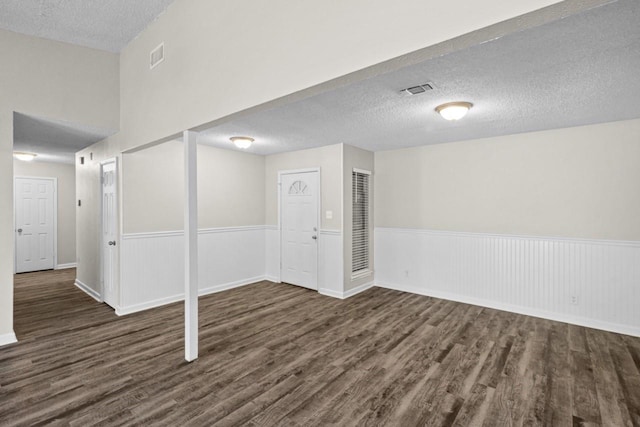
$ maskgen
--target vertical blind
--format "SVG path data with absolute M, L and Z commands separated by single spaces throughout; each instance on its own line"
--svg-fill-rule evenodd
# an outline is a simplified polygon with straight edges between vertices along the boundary
M 352 173 L 352 269 L 352 273 L 358 273 L 369 269 L 369 182 L 370 174 L 354 171 Z

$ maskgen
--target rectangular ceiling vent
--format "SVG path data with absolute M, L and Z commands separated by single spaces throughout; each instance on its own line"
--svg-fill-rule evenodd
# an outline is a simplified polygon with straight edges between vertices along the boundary
M 434 89 L 434 87 L 432 83 L 427 83 L 420 85 L 411 87 L 401 90 L 401 94 L 402 93 L 406 95 L 417 95 Z
M 164 52 L 164 43 L 162 43 L 150 52 L 150 69 L 152 69 L 159 65 L 162 61 L 163 62 L 165 57 Z

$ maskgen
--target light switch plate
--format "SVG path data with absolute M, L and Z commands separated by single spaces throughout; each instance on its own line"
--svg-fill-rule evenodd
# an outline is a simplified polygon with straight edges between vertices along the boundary
M 326 219 L 333 219 L 333 212 L 329 210 L 327 210 L 325 215 Z

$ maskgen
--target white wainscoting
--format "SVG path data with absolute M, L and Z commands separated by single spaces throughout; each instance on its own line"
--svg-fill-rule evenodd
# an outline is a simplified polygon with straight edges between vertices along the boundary
M 434 231 L 415 229 L 375 228 L 375 279 L 378 286 L 499 309 L 637 336 L 640 336 L 640 242 L 613 241 L 502 235 Z
M 122 236 L 121 259 L 120 301 L 116 314 L 123 315 L 178 301 L 183 299 L 184 275 L 184 256 L 183 231 L 171 232 L 126 234 Z M 199 230 L 198 254 L 199 262 L 199 294 L 203 295 L 244 285 L 265 279 L 265 226 L 254 226 L 216 228 Z
M 318 292 L 325 295 L 341 298 L 343 298 L 344 289 L 343 262 L 343 236 L 341 230 L 335 230 L 321 229 L 318 239 L 319 246 L 318 259 Z
M 279 283 L 280 281 L 280 234 L 277 225 L 267 225 L 265 228 L 265 275 L 268 280 Z

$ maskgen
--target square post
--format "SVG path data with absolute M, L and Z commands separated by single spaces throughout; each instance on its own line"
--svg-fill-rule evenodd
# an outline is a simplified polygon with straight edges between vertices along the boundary
M 183 135 L 184 151 L 185 183 L 184 219 L 185 265 L 185 358 L 189 363 L 198 358 L 198 230 L 197 207 L 197 133 L 190 131 L 185 131 Z

